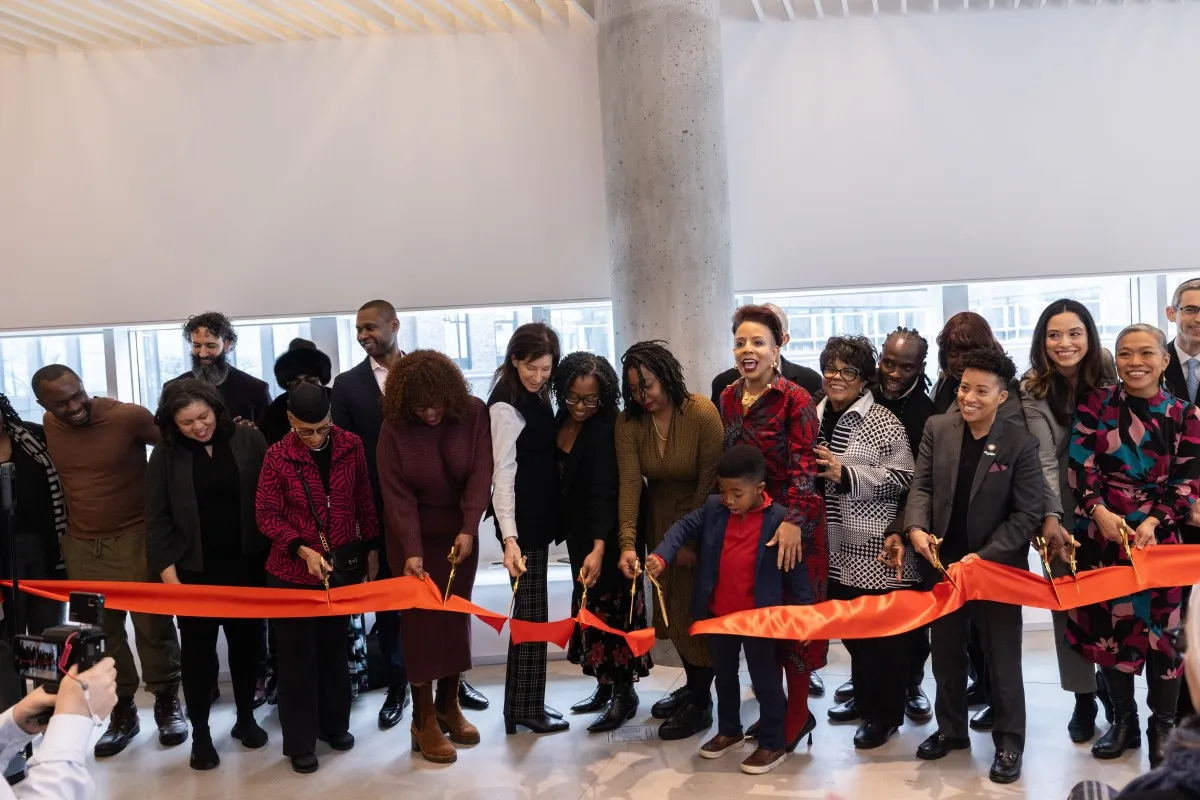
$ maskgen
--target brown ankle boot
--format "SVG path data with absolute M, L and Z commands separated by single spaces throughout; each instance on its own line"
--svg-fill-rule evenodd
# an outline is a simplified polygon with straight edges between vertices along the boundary
M 425 760 L 435 763 L 447 764 L 457 761 L 457 754 L 455 748 L 444 736 L 438 722 L 434 700 L 432 682 L 421 685 L 413 685 L 413 714 L 410 729 L 412 740 L 412 751 L 420 753 Z
M 442 731 L 447 733 L 451 742 L 461 745 L 476 745 L 480 743 L 480 734 L 477 728 L 466 719 L 462 713 L 459 697 L 459 686 L 460 676 L 456 675 L 451 677 L 439 679 L 437 685 L 436 715 Z

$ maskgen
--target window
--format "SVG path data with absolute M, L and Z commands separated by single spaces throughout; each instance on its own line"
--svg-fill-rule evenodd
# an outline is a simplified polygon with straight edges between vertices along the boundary
M 516 312 L 511 318 L 497 319 L 493 322 L 494 334 L 495 360 L 497 368 L 502 365 L 509 340 L 518 325 Z
M 548 323 L 559 333 L 562 355 L 577 351 L 588 351 L 606 357 L 610 362 L 614 361 L 613 344 L 613 329 L 611 303 L 606 302 L 601 304 L 594 304 L 547 307 L 548 315 Z
M 471 350 L 469 318 L 466 313 L 454 312 L 443 315 L 444 331 L 444 352 L 465 370 L 471 370 Z
M 22 419 L 33 422 L 40 422 L 44 412 L 37 404 L 30 382 L 33 374 L 43 366 L 57 363 L 71 367 L 81 378 L 85 389 L 93 396 L 109 396 L 109 390 L 103 331 L 72 332 L 55 332 L 11 334 L 0 336 L 0 387 Z

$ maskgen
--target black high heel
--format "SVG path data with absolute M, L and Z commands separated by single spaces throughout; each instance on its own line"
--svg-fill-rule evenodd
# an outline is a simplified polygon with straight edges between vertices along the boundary
M 559 732 L 569 729 L 569 724 L 566 720 L 555 719 L 543 713 L 540 717 L 526 718 L 518 718 L 505 715 L 505 730 L 507 735 L 516 735 L 518 727 L 524 727 L 536 734 L 543 734 Z
M 813 742 L 812 732 L 815 730 L 816 724 L 815 716 L 810 711 L 808 719 L 795 739 L 786 746 L 786 751 L 790 753 L 796 749 L 802 739 L 807 735 L 808 741 L 808 746 L 811 747 Z

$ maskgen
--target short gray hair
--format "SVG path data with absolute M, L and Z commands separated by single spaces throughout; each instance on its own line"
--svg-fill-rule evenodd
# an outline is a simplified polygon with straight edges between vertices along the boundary
M 1116 347 L 1119 348 L 1120 342 L 1125 336 L 1135 333 L 1144 333 L 1152 335 L 1155 339 L 1161 352 L 1165 355 L 1169 354 L 1166 336 L 1160 329 L 1152 325 L 1145 323 L 1136 323 L 1128 326 L 1121 331 L 1118 335 L 1115 342 Z
M 1173 295 L 1172 302 L 1172 307 L 1178 309 L 1181 303 L 1183 294 L 1188 291 L 1200 291 L 1200 278 L 1194 278 L 1181 283 L 1176 289 Z
M 762 304 L 774 313 L 779 319 L 781 324 L 782 330 L 785 335 L 789 333 L 789 318 L 785 310 L 777 304 L 771 303 Z M 1197 279 L 1198 288 L 1200 288 L 1200 279 Z

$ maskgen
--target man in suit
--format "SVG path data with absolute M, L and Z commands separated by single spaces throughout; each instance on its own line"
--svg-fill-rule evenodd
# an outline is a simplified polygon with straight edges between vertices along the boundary
M 1169 361 L 1164 377 L 1170 394 L 1195 404 L 1200 400 L 1200 278 L 1187 280 L 1175 289 L 1171 305 L 1166 308 L 1167 318 L 1177 326 L 1177 335 L 1168 345 Z M 1178 713 L 1181 719 L 1187 718 L 1195 713 L 1187 683 L 1188 676 L 1184 675 L 1178 702 Z M 1200 544 L 1200 527 L 1192 525 L 1180 525 L 1180 532 L 1184 544 Z M 1190 594 L 1190 587 L 1184 587 L 1183 609 L 1187 610 Z
M 166 383 L 166 386 L 187 378 L 196 378 L 217 388 L 231 416 L 237 421 L 252 424 L 271 403 L 269 388 L 267 383 L 240 370 L 228 363 L 228 355 L 237 344 L 237 333 L 230 319 L 220 312 L 210 311 L 189 318 L 183 327 L 183 337 L 190 342 L 192 354 L 192 369 Z
M 799 385 L 807 391 L 811 397 L 822 390 L 822 377 L 815 371 L 810 368 L 790 362 L 781 353 L 779 370 L 783 377 Z M 720 397 L 725 388 L 733 384 L 740 376 L 735 366 L 721 373 L 713 379 L 711 389 L 712 400 L 717 409 L 721 406 Z M 765 304 L 780 320 L 784 338 L 779 344 L 781 351 L 790 340 L 788 316 L 782 308 L 775 304 Z M 825 689 L 823 681 L 817 673 L 811 672 L 809 676 L 809 695 L 817 697 L 824 695 Z
M 942 578 L 933 566 L 935 546 L 943 564 L 983 559 L 1027 570 L 1029 537 L 1041 520 L 1044 493 L 1036 438 L 1023 429 L 997 418 L 1016 370 L 1008 356 L 988 349 L 966 353 L 957 401 L 961 412 L 931 416 L 925 427 L 905 513 L 905 531 L 916 553 L 923 557 L 922 576 L 929 589 Z M 986 659 L 990 665 L 991 699 L 995 714 L 993 735 L 996 751 L 989 778 L 996 783 L 1011 783 L 1019 778 L 1026 720 L 1021 658 L 1022 608 L 988 601 L 972 601 L 957 611 L 934 622 L 931 627 L 932 666 L 937 688 L 935 706 L 938 730 L 918 747 L 917 757 L 932 761 L 970 746 L 967 719 L 967 648 L 970 622 L 978 627 Z

